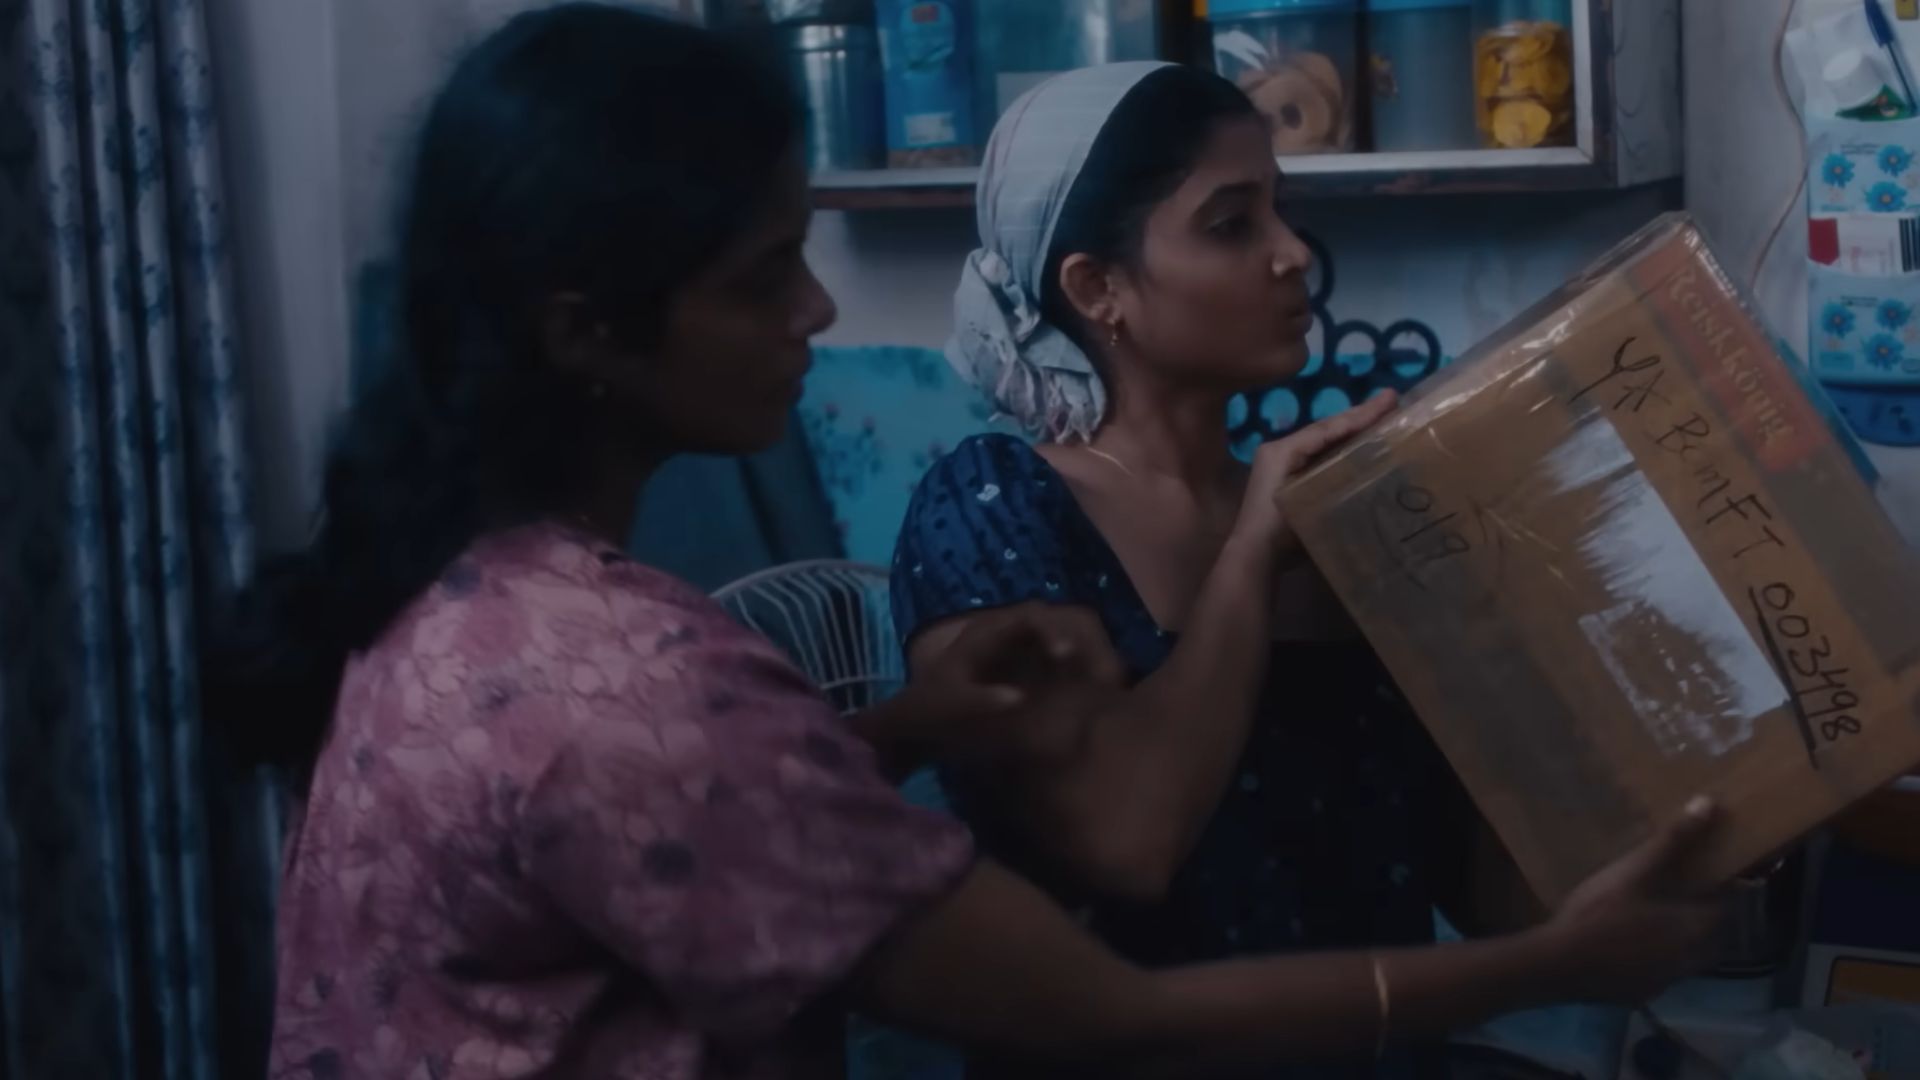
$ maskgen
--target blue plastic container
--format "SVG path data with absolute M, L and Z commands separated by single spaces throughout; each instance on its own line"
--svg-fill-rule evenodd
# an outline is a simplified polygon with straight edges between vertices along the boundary
M 1474 0 L 1477 33 L 1513 22 L 1554 22 L 1566 26 L 1572 26 L 1572 0 Z
M 1275 152 L 1282 155 L 1339 152 L 1354 149 L 1358 121 L 1360 36 L 1360 0 L 1211 0 L 1208 13 L 1214 69 L 1243 88 L 1272 122 Z
M 876 11 L 884 71 L 888 164 L 893 167 L 946 167 L 972 165 L 977 159 L 980 139 L 975 110 L 974 58 L 975 38 L 971 0 L 879 0 Z
M 1055 74 L 1079 68 L 1125 61 L 1153 60 L 1160 55 L 1156 6 L 1127 0 L 974 0 L 977 35 L 976 69 L 980 86 L 982 119 L 999 117 L 1022 93 Z
M 1479 141 L 1475 125 L 1472 73 L 1474 16 L 1472 0 L 1368 0 L 1368 32 L 1373 148 L 1379 151 L 1420 151 L 1476 148 Z

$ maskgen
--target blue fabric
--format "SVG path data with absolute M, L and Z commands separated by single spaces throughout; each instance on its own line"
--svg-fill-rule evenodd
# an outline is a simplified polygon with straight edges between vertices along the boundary
M 710 591 L 769 567 L 813 559 L 840 558 L 843 552 L 833 524 L 832 509 L 819 483 L 798 414 L 778 446 L 749 458 L 686 456 L 672 460 L 655 474 L 642 495 L 629 548 L 636 558 Z
M 931 464 L 967 438 L 991 431 L 1012 431 L 1011 425 L 995 422 L 987 401 L 955 373 L 940 352 L 921 348 L 881 346 L 817 348 L 800 408 L 801 424 L 848 559 L 883 566 L 890 561 L 912 492 Z
M 260 1075 L 270 978 L 275 801 L 264 782 L 235 775 L 204 748 L 196 706 L 196 635 L 208 600 L 242 581 L 252 561 L 223 200 L 204 17 L 200 0 L 31 0 L 0 4 L 0 998 L 0 1075 L 21 1078 L 201 1080 Z
M 1432 901 L 1421 856 L 1444 837 L 1422 831 L 1437 815 L 1416 820 L 1410 808 L 1441 805 L 1439 759 L 1370 649 L 1354 644 L 1276 645 L 1256 729 L 1229 790 L 1163 904 L 1146 909 L 1111 903 L 1064 880 L 1017 833 L 995 827 L 959 776 L 945 778 L 955 808 L 975 826 L 984 848 L 1050 890 L 1099 936 L 1136 963 L 1162 967 L 1256 953 L 1426 943 L 1433 939 Z M 1088 607 L 1098 615 L 1135 680 L 1147 677 L 1168 659 L 1177 637 L 1158 628 L 1110 547 L 1074 499 L 1063 479 L 1030 446 L 1002 435 L 970 439 L 929 472 L 908 513 L 894 565 L 894 617 L 904 641 L 932 622 L 976 611 L 1032 600 Z M 1354 1075 L 1323 1071 L 1291 1071 L 1286 1076 Z M 1402 1075 L 1413 1063 L 1402 1062 L 1379 1075 Z

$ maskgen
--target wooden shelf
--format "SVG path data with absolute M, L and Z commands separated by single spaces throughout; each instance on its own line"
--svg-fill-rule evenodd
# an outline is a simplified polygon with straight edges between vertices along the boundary
M 814 204 L 821 209 L 867 210 L 972 207 L 978 174 L 977 167 L 959 168 L 889 169 L 821 173 L 813 177 Z
M 1290 196 L 1301 198 L 1452 194 L 1603 189 L 1618 186 L 1608 172 L 1580 148 L 1317 155 L 1279 158 Z M 824 173 L 814 177 L 814 204 L 825 209 L 858 210 L 972 206 L 978 171 L 972 167 L 933 169 L 891 169 Z

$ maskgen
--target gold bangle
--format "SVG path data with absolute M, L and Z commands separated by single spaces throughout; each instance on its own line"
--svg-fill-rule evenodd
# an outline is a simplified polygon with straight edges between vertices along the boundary
M 1385 1059 L 1391 1032 L 1391 990 L 1383 959 L 1376 952 L 1371 958 L 1373 980 L 1378 1002 L 1378 1018 L 1376 1048 L 1376 1060 Z

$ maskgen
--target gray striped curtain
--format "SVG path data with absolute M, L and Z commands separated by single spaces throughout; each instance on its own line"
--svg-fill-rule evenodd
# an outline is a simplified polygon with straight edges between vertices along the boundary
M 0 0 L 0 1074 L 21 1080 L 199 1080 L 260 1075 L 270 981 L 273 803 L 263 784 L 235 774 L 205 745 L 196 706 L 196 636 L 209 599 L 241 581 L 252 559 L 224 218 L 205 22 L 199 0 Z

